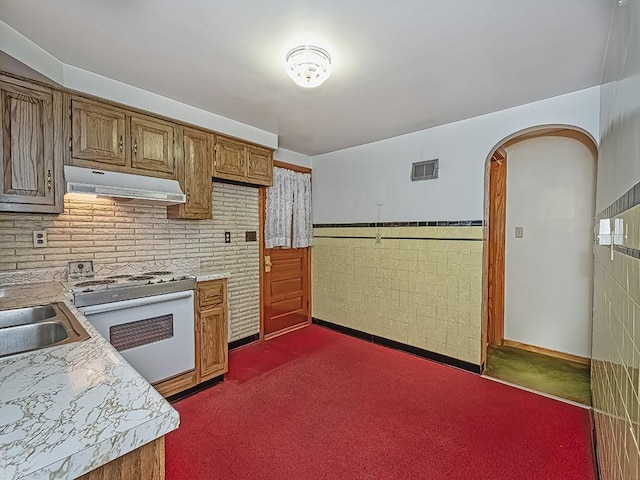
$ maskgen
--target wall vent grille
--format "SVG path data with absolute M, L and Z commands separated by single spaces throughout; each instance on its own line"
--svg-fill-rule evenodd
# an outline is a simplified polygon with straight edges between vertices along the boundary
M 439 163 L 439 159 L 434 159 L 425 161 L 412 163 L 411 180 L 413 181 L 417 181 L 433 179 L 438 178 Z

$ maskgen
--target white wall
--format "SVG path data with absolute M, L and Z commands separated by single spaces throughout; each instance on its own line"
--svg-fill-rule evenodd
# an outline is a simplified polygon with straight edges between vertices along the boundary
M 279 148 L 274 153 L 274 159 L 278 161 L 284 162 L 300 166 L 310 168 L 311 166 L 311 157 L 306 155 L 285 149 Z
M 582 128 L 597 140 L 599 136 L 599 86 L 588 89 L 429 129 L 373 143 L 312 157 L 314 184 L 313 193 L 314 223 L 437 220 L 478 220 L 483 218 L 484 184 L 484 171 L 487 155 L 504 138 L 518 131 L 538 125 L 570 125 Z M 410 180 L 411 163 L 432 158 L 440 158 L 440 175 L 437 180 L 414 182 Z
M 593 247 L 593 225 L 595 198 L 596 159 L 590 149 L 578 140 L 565 137 L 539 137 L 519 142 L 507 148 L 507 192 L 505 268 L 505 338 L 528 344 L 587 357 L 591 356 Z M 515 238 L 515 227 L 523 227 L 523 238 Z

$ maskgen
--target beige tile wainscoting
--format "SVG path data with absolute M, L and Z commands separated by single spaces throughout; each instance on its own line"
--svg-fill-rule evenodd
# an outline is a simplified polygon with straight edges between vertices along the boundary
M 319 319 L 474 364 L 480 365 L 482 289 L 482 226 L 400 227 L 332 227 L 314 228 L 314 243 L 312 261 L 313 316 Z
M 610 246 L 597 246 L 595 260 L 592 379 L 592 389 L 597 433 L 599 462 L 602 479 L 636 479 L 640 477 L 640 259 L 635 257 L 640 251 L 640 205 L 614 215 L 610 221 L 615 228 L 616 221 L 628 234 L 613 235 L 614 244 L 613 253 Z
M 245 241 L 245 232 L 259 230 L 258 201 L 258 188 L 215 182 L 213 186 L 213 220 L 167 220 L 166 206 L 136 203 L 130 201 L 65 195 L 64 213 L 58 215 L 15 213 L 0 213 L 0 268 L 2 272 L 36 268 L 65 267 L 70 260 L 93 260 L 96 264 L 140 262 L 153 260 L 190 259 L 199 260 L 201 268 L 229 272 L 228 288 L 230 303 L 229 341 L 233 341 L 259 332 L 259 243 Z M 46 230 L 48 242 L 45 248 L 34 248 L 32 232 L 36 230 Z M 224 231 L 231 231 L 231 243 L 224 243 Z

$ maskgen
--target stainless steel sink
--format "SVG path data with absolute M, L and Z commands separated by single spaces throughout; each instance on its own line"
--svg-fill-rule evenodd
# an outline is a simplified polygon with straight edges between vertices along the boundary
M 90 337 L 73 315 L 62 302 L 58 303 L 6 310 L 0 310 L 0 357 L 83 340 Z

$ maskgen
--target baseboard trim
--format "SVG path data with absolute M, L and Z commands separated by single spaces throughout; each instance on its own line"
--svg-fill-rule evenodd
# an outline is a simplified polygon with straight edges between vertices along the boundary
M 481 366 L 475 364 L 434 352 L 368 333 L 348 327 L 329 322 L 313 317 L 312 322 L 330 329 L 364 340 L 393 349 L 399 350 L 421 357 L 477 374 L 481 374 Z
M 578 363 L 582 365 L 589 366 L 591 365 L 591 360 L 592 359 L 576 355 L 536 346 L 531 345 L 511 340 L 505 339 L 504 338 L 503 343 L 504 346 L 515 348 L 549 356 Z
M 195 386 L 170 396 L 166 397 L 166 400 L 171 403 L 181 400 L 187 397 L 200 392 L 209 388 L 223 381 L 224 379 L 224 375 L 220 375 L 196 385 Z
M 229 351 L 243 346 L 257 341 L 259 340 L 259 333 L 257 333 L 228 343 L 228 349 Z

